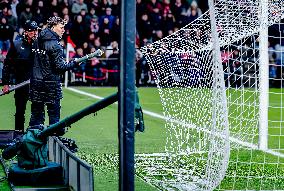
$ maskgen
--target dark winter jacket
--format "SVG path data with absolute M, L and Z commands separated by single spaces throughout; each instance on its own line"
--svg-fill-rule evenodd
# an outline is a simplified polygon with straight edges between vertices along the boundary
M 15 83 L 17 84 L 26 80 L 30 79 L 31 72 L 31 68 L 33 64 L 32 47 L 32 45 L 27 42 L 23 37 L 21 37 L 16 40 L 15 40 L 8 52 L 6 58 L 4 62 L 3 75 L 3 84 L 8 85 L 13 83 L 13 79 L 15 79 Z
M 30 98 L 31 101 L 39 102 L 52 103 L 54 100 L 62 98 L 62 91 L 60 81 L 60 77 L 63 72 L 70 69 L 74 67 L 76 63 L 72 61 L 68 63 L 64 60 L 63 49 L 59 42 L 60 38 L 55 32 L 48 28 L 47 28 L 40 32 L 38 37 L 34 44 L 33 50 L 34 54 L 34 64 L 32 68 Z
M 7 24 L 0 24 L 0 40 L 3 41 L 9 40 L 12 41 L 14 32 L 13 27 Z

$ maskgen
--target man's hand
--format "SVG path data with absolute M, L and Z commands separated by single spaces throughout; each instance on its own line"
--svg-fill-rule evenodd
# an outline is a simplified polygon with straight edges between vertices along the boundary
M 2 89 L 3 93 L 8 93 L 9 91 L 9 85 L 4 85 Z

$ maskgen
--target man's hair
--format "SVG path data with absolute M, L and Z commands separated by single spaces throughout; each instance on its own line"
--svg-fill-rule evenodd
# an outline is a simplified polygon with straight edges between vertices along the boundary
M 52 28 L 54 26 L 59 24 L 66 25 L 67 23 L 67 21 L 66 20 L 61 18 L 57 16 L 52 16 L 54 17 L 50 17 L 47 21 L 47 26 L 48 28 Z

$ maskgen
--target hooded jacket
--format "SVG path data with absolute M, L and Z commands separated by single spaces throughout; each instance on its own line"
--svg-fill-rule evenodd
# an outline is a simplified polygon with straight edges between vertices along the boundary
M 35 40 L 33 49 L 34 57 L 34 63 L 32 68 L 32 72 L 30 88 L 30 100 L 32 101 L 50 103 L 54 100 L 62 98 L 62 91 L 60 81 L 60 77 L 63 72 L 69 70 L 75 66 L 76 62 L 72 61 L 67 63 L 64 59 L 63 51 L 63 47 L 59 44 L 60 37 L 55 32 L 48 28 L 47 28 L 39 33 L 37 40 Z

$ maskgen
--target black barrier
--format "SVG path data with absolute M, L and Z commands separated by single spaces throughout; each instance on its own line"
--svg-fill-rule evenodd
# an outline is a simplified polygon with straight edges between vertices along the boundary
M 54 137 L 50 137 L 49 140 L 48 147 L 49 145 L 49 160 L 53 162 L 55 162 L 59 164 L 63 167 L 64 171 L 64 178 L 65 184 L 70 186 L 73 189 L 77 191 L 93 191 L 94 189 L 94 182 L 93 169 L 91 165 L 80 159 L 75 155 L 66 147 L 62 143 L 58 138 Z

